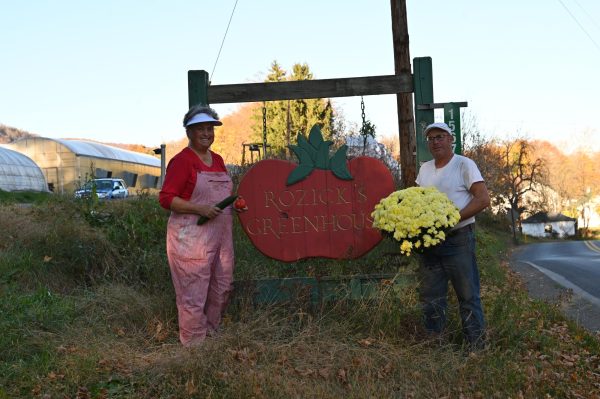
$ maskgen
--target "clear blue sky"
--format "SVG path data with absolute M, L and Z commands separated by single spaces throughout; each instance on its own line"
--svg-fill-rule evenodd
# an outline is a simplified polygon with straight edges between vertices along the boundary
M 28 1 L 0 0 L 0 123 L 49 137 L 86 138 L 109 142 L 136 143 L 152 146 L 184 136 L 180 122 L 187 108 L 187 69 L 203 69 L 212 71 L 235 1 L 178 0 Z M 599 102 L 600 82 L 600 0 L 443 1 L 407 0 L 411 57 L 432 56 L 435 102 L 469 101 L 468 111 L 486 134 L 501 137 L 519 132 L 531 138 L 544 138 L 567 145 L 584 139 L 588 144 L 600 142 Z M 307 62 L 317 79 L 394 74 L 390 1 L 309 0 L 294 2 L 266 0 L 239 0 L 211 83 L 216 84 L 261 82 L 274 59 L 289 70 L 295 62 Z M 365 98 L 367 117 L 375 124 L 379 136 L 397 135 L 396 96 L 369 96 Z M 351 123 L 360 121 L 360 98 L 334 99 Z M 222 116 L 232 111 L 236 105 L 215 105 Z

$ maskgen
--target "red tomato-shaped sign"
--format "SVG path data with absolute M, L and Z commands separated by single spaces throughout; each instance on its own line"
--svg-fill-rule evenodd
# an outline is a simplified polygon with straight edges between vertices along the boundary
M 395 190 L 393 178 L 388 168 L 380 160 L 369 157 L 358 157 L 348 161 L 343 160 L 343 168 L 349 171 L 352 179 L 342 180 L 329 170 L 315 168 L 307 176 L 292 184 L 286 185 L 289 175 L 299 166 L 294 162 L 278 160 L 263 160 L 254 165 L 244 176 L 239 185 L 238 194 L 244 198 L 249 210 L 238 215 L 244 230 L 254 245 L 265 255 L 283 261 L 290 262 L 309 257 L 322 257 L 340 259 L 358 258 L 372 249 L 382 238 L 378 230 L 373 228 L 371 214 L 376 204 Z

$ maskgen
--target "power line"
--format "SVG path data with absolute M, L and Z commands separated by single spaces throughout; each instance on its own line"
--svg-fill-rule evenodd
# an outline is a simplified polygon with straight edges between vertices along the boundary
M 588 37 L 599 51 L 600 51 L 600 46 L 592 37 L 571 12 L 568 8 L 563 2 L 562 0 L 558 0 L 568 13 L 582 30 Z
M 209 84 L 212 79 L 214 72 L 222 50 L 230 25 L 238 2 L 238 0 L 236 0 L 226 29 L 216 60 L 209 78 Z
M 594 19 L 590 14 L 577 0 L 573 0 L 581 9 L 595 26 L 599 29 L 600 29 L 600 26 Z

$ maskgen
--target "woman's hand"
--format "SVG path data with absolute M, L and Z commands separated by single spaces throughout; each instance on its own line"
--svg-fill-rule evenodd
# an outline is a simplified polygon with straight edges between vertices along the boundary
M 234 203 L 233 205 L 233 209 L 234 209 L 239 213 L 247 211 L 248 209 L 245 199 L 241 196 L 238 196 L 238 197 Z
M 212 219 L 219 215 L 223 212 L 223 210 L 216 206 L 210 205 L 198 205 L 198 208 L 197 213 L 200 215 L 205 217 L 209 219 Z

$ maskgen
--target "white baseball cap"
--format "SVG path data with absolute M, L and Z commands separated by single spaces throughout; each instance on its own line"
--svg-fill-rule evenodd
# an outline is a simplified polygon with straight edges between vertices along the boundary
M 186 123 L 185 127 L 187 127 L 194 124 L 201 123 L 211 123 L 216 126 L 221 126 L 222 122 L 218 120 L 213 118 L 213 117 L 206 113 L 199 113 L 195 115 Z
M 446 123 L 432 123 L 425 128 L 423 132 L 423 136 L 426 136 L 428 132 L 434 129 L 439 129 L 444 131 L 448 133 L 448 134 L 452 134 L 452 131 Z

